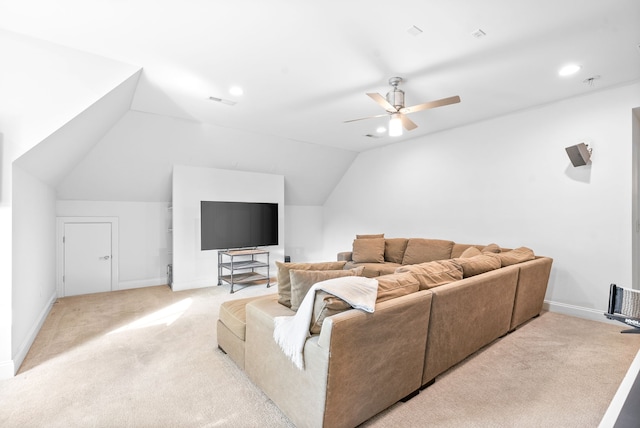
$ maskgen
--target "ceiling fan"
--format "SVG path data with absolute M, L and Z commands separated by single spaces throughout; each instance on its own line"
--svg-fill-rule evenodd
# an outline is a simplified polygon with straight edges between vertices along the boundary
M 389 129 L 389 136 L 396 136 L 402 135 L 402 127 L 410 131 L 414 129 L 418 126 L 405 115 L 407 114 L 460 102 L 460 96 L 454 96 L 424 103 L 409 107 L 404 107 L 404 91 L 398 88 L 398 85 L 404 80 L 400 77 L 390 77 L 389 84 L 394 88 L 386 94 L 386 98 L 377 93 L 368 93 L 366 94 L 385 109 L 387 113 L 369 117 L 344 121 L 345 123 L 350 122 L 379 117 L 390 116 Z

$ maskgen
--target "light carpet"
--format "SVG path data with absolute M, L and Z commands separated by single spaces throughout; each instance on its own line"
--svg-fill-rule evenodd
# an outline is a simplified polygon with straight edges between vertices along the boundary
M 16 377 L 0 382 L 0 427 L 293 427 L 291 423 L 227 356 L 217 349 L 215 325 L 221 303 L 227 300 L 276 292 L 276 287 L 252 286 L 230 295 L 226 286 L 178 292 L 161 286 L 58 299 Z M 436 383 L 406 403 L 398 403 L 364 423 L 363 427 L 597 427 L 640 345 L 640 335 L 623 335 L 618 332 L 624 327 L 545 312 L 538 318 L 480 351 L 438 378 Z

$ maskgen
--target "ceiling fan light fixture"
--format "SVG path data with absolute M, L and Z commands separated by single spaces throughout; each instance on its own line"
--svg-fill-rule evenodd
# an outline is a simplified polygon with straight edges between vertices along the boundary
M 401 118 L 400 114 L 396 113 L 391 115 L 389 123 L 389 136 L 393 137 L 400 136 L 402 135 L 403 131 L 403 127 Z

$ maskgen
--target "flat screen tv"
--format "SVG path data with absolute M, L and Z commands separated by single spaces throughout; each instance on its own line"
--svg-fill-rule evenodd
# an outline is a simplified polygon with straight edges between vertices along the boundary
M 232 249 L 278 245 L 278 203 L 238 202 L 214 201 L 201 201 L 201 250 L 209 250 Z

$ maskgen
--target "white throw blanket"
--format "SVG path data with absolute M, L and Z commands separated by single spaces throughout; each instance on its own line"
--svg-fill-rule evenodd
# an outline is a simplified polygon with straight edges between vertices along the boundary
M 322 290 L 344 300 L 354 308 L 363 310 L 370 313 L 374 312 L 377 295 L 378 283 L 376 279 L 354 276 L 348 276 L 322 281 L 314 284 L 305 296 L 294 316 L 285 316 L 275 317 L 274 338 L 283 351 L 294 363 L 299 369 L 304 369 L 303 347 L 310 334 L 309 330 L 313 312 L 316 290 Z

